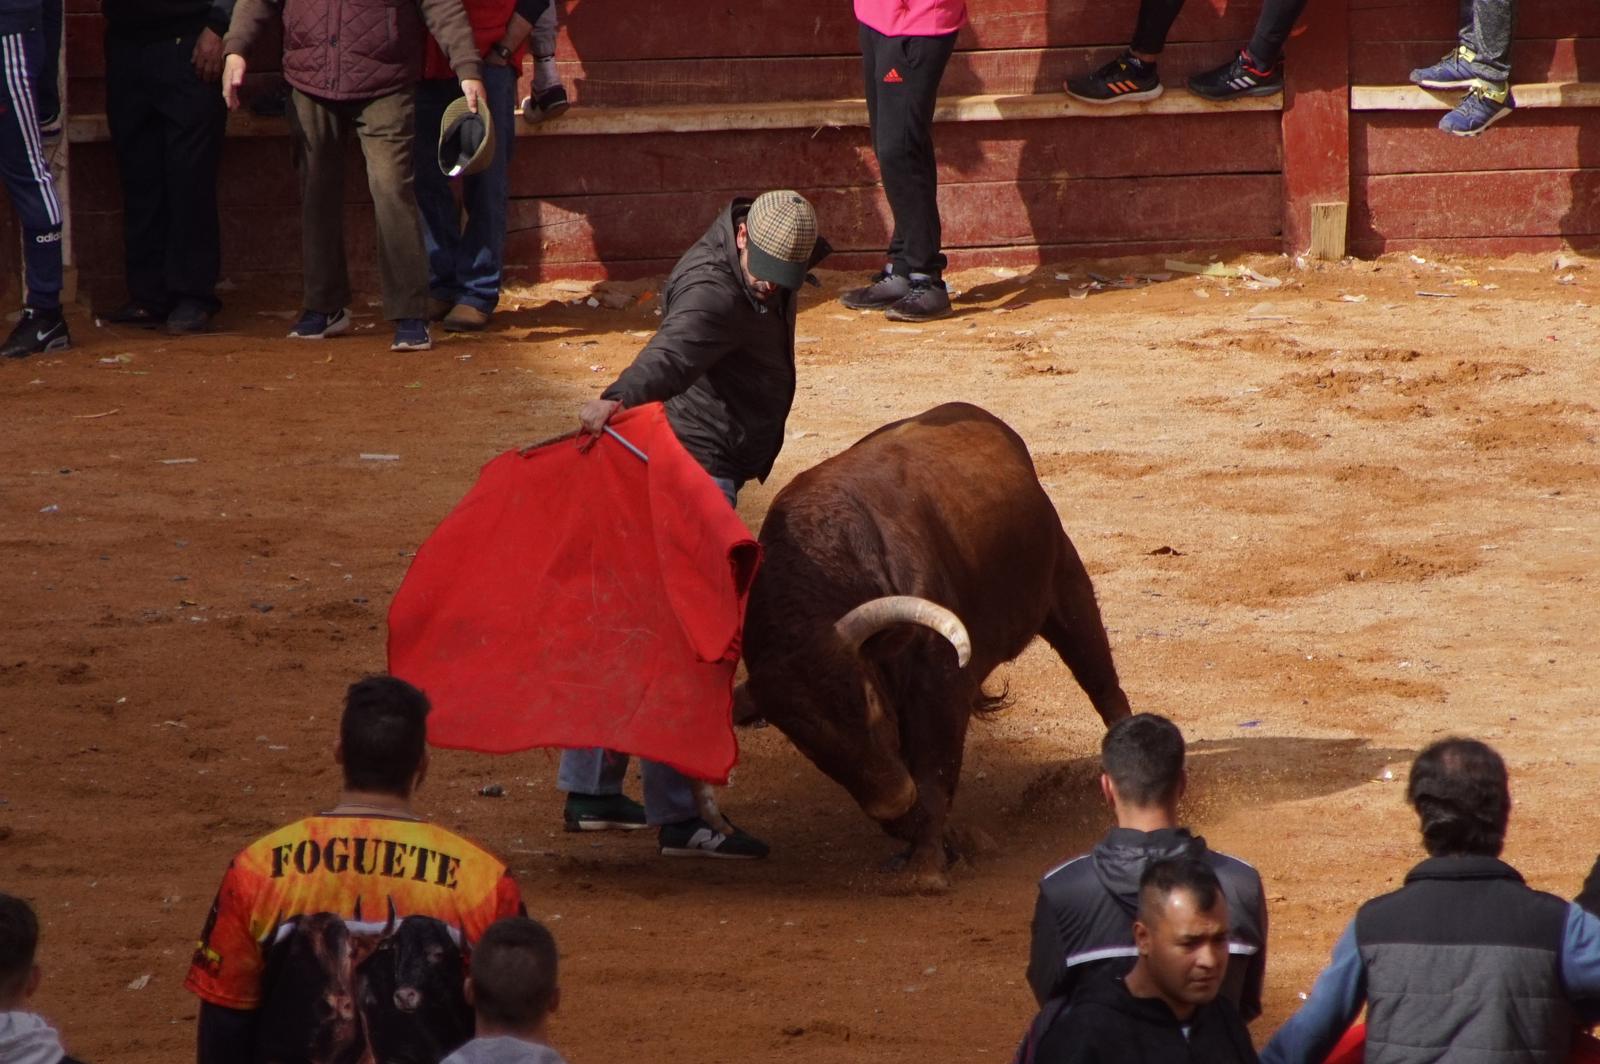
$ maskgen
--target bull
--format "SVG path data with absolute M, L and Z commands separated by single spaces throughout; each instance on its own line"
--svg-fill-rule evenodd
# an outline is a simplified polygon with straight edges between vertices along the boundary
M 765 557 L 749 599 L 743 644 L 748 680 L 739 693 L 736 720 L 763 718 L 781 730 L 810 761 L 849 792 L 867 815 L 908 847 L 898 861 L 924 890 L 948 887 L 945 832 L 959 778 L 969 717 L 994 705 L 981 686 L 993 668 L 1018 656 L 1037 635 L 1054 647 L 1107 726 L 1129 714 L 1090 579 L 1037 475 L 1023 439 L 1001 420 L 973 405 L 956 402 L 876 430 L 843 452 L 800 474 L 774 498 L 759 534 Z

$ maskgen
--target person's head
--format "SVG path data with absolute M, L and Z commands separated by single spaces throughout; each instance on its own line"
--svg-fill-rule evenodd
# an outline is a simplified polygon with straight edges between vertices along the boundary
M 817 218 L 811 203 L 797 192 L 783 190 L 764 193 L 752 203 L 744 219 L 736 226 L 736 242 L 747 286 L 762 302 L 772 298 L 778 289 L 797 290 L 803 284 L 818 238 Z
M 346 790 L 382 794 L 408 798 L 421 783 L 427 768 L 426 721 L 431 706 L 425 694 L 410 684 L 393 676 L 381 675 L 364 678 L 348 687 L 335 757 L 342 766 Z
M 38 920 L 31 906 L 20 898 L 0 893 L 0 1011 L 13 1011 L 36 991 L 40 980 L 40 970 L 35 961 L 39 932 Z
M 1102 741 L 1102 789 L 1107 799 L 1120 814 L 1128 809 L 1173 811 L 1186 786 L 1184 739 L 1180 731 L 1170 720 L 1155 714 L 1141 713 L 1123 719 L 1107 730 Z
M 558 957 L 555 939 L 542 924 L 525 916 L 500 919 L 489 927 L 475 946 L 471 958 L 471 973 L 466 982 L 466 997 L 475 1009 L 479 1036 L 498 1032 L 542 1040 L 547 1019 L 559 1007 Z
M 1498 857 L 1503 848 L 1511 804 L 1506 766 L 1495 750 L 1480 741 L 1448 737 L 1429 746 L 1412 762 L 1406 798 L 1419 815 L 1424 845 L 1430 856 L 1476 855 Z
M 1151 862 L 1141 877 L 1138 914 L 1133 929 L 1139 955 L 1134 974 L 1129 975 L 1130 987 L 1137 992 L 1141 988 L 1165 1001 L 1179 1018 L 1187 1018 L 1197 1006 L 1213 1001 L 1220 991 L 1229 958 L 1227 902 L 1213 868 L 1199 858 L 1189 857 Z

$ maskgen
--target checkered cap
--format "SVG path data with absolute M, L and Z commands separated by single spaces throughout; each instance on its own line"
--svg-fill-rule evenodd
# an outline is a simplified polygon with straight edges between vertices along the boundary
M 750 208 L 746 220 L 748 236 L 748 260 L 750 272 L 756 277 L 792 290 L 801 288 L 818 238 L 818 227 L 814 209 L 806 198 L 793 190 L 770 191 L 757 198 Z

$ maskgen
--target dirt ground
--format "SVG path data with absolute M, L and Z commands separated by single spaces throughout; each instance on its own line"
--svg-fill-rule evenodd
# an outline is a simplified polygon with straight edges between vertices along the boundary
M 851 278 L 831 274 L 800 316 L 800 390 L 775 475 L 740 501 L 754 528 L 777 486 L 881 424 L 954 398 L 983 404 L 1020 430 L 1092 574 L 1131 702 L 1180 721 L 1194 750 L 1188 820 L 1215 845 L 1257 864 L 1269 888 L 1272 928 L 1263 1040 L 1293 1009 L 1358 901 L 1395 886 L 1420 852 L 1399 782 L 1419 746 L 1449 732 L 1485 737 L 1509 757 L 1517 802 L 1507 856 L 1539 887 L 1574 893 L 1600 845 L 1591 799 L 1600 759 L 1593 618 L 1600 525 L 1598 262 L 1552 271 L 1550 258 L 1422 262 L 1403 256 L 1306 270 L 1271 257 L 1247 261 L 1276 283 L 1188 275 L 1069 297 L 1091 269 L 1110 276 L 1162 270 L 1158 262 L 1073 263 L 1028 273 L 982 269 L 955 276 L 960 314 L 927 327 L 895 326 L 827 300 Z M 338 782 L 330 751 L 339 698 L 350 679 L 384 665 L 384 612 L 415 548 L 496 452 L 568 429 L 578 407 L 628 361 L 655 323 L 653 298 L 615 311 L 586 304 L 586 284 L 518 290 L 487 335 L 446 338 L 428 355 L 392 355 L 370 304 L 356 336 L 310 345 L 281 341 L 290 304 L 232 300 L 216 335 L 182 341 L 75 320 L 72 352 L 1 366 L 0 888 L 33 898 L 43 918 L 47 985 L 39 1001 L 82 1057 L 136 1064 L 190 1060 L 196 1004 L 180 988 L 189 953 L 229 855 L 262 832 L 330 802 Z M 1099 722 L 1061 663 L 1040 642 L 998 675 L 1014 705 L 973 730 L 956 822 L 994 838 L 996 850 L 958 868 L 947 896 L 909 897 L 880 867 L 892 844 L 773 729 L 742 733 L 743 758 L 724 805 L 775 850 L 762 864 L 662 861 L 644 836 L 582 837 L 561 832 L 552 756 L 439 755 L 420 806 L 510 859 L 533 914 L 552 923 L 563 950 L 565 992 L 555 1038 L 574 1062 L 1005 1061 L 1034 1009 L 1023 976 L 1036 878 L 1107 826 L 1094 781 Z

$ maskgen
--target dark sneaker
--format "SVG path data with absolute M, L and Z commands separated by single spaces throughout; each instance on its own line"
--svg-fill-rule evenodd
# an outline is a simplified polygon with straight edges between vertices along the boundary
M 1264 96 L 1280 93 L 1283 89 L 1283 64 L 1281 59 L 1266 70 L 1259 69 L 1247 51 L 1241 50 L 1234 59 L 1214 69 L 1189 77 L 1187 84 L 1191 92 L 1204 98 L 1219 101 L 1225 101 L 1247 96 Z
M 859 310 L 879 310 L 889 307 L 909 294 L 911 283 L 906 277 L 894 274 L 890 268 L 873 276 L 869 285 L 845 291 L 840 297 L 840 302 L 848 308 Z
M 290 339 L 319 340 L 339 335 L 349 332 L 353 323 L 348 309 L 342 308 L 330 314 L 312 310 L 304 310 L 288 335 Z
M 1506 86 L 1491 87 L 1480 84 L 1470 90 L 1458 106 L 1442 118 L 1438 126 L 1442 131 L 1461 137 L 1477 136 L 1487 130 L 1489 126 L 1510 114 L 1514 108 L 1514 101 Z
M 391 351 L 426 351 L 432 348 L 431 338 L 426 321 L 422 319 L 398 319 L 395 323 L 394 339 L 391 345 Z
M 733 835 L 726 835 L 715 830 L 702 819 L 697 817 L 682 822 L 661 826 L 659 833 L 660 852 L 665 857 L 704 857 L 728 859 L 758 859 L 767 857 L 771 849 L 766 843 L 735 828 Z
M 208 330 L 213 314 L 209 306 L 197 300 L 182 299 L 166 318 L 166 332 L 175 335 L 201 333 Z
M 630 831 L 642 829 L 648 826 L 643 806 L 624 795 L 590 795 L 569 793 L 564 806 L 563 815 L 565 830 L 571 832 L 614 830 Z
M 1411 82 L 1423 87 L 1436 89 L 1472 87 L 1479 80 L 1469 64 L 1476 56 L 1471 50 L 1463 46 L 1458 47 L 1431 66 L 1412 70 L 1409 76 Z
M 41 116 L 38 120 L 38 126 L 41 137 L 45 142 L 51 142 L 59 140 L 62 134 L 64 125 L 61 113 L 58 109 L 54 114 L 47 116 Z
M 902 298 L 886 309 L 885 316 L 888 320 L 904 322 L 923 322 L 935 320 L 949 316 L 952 310 L 946 287 L 942 281 L 912 277 L 909 290 Z
M 133 326 L 143 328 L 155 328 L 164 324 L 168 316 L 167 312 L 159 312 L 136 302 L 130 302 L 108 313 L 97 316 L 106 324 Z
M 1163 87 L 1158 77 L 1156 64 L 1144 62 L 1127 52 L 1087 75 L 1066 80 L 1065 89 L 1070 96 L 1088 103 L 1103 104 L 1125 101 L 1152 100 L 1162 95 Z
M 71 346 L 66 320 L 60 309 L 46 310 L 25 306 L 21 318 L 0 348 L 0 358 L 21 359 L 32 355 L 65 350 Z
M 520 109 L 522 118 L 529 124 L 536 124 L 558 118 L 570 108 L 570 102 L 564 86 L 556 85 L 540 93 L 526 97 L 521 102 Z

